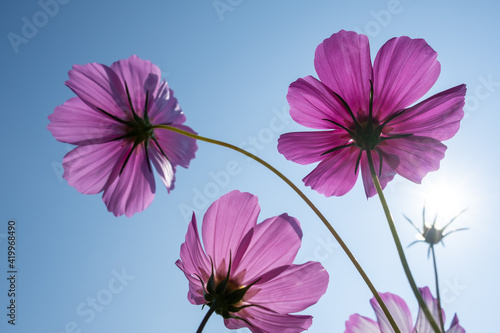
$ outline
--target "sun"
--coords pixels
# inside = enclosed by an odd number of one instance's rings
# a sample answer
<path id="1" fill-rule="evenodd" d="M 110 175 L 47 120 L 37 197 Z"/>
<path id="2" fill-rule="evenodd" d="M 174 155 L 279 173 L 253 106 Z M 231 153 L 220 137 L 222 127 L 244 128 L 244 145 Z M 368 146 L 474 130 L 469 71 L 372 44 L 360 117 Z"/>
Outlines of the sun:
<path id="1" fill-rule="evenodd" d="M 437 226 L 442 226 L 469 207 L 471 206 L 470 198 L 463 182 L 456 181 L 442 176 L 440 177 L 431 177 L 422 183 L 421 192 L 426 211 L 426 222 L 431 224 L 437 214 Z"/>

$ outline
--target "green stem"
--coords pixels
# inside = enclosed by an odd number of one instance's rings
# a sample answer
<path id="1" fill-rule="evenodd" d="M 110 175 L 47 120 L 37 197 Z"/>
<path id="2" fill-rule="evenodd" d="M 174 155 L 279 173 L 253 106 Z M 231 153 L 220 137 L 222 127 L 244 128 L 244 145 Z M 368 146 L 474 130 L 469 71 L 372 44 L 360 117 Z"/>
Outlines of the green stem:
<path id="1" fill-rule="evenodd" d="M 433 245 L 431 245 L 431 249 L 432 253 L 435 279 L 436 289 L 437 301 L 439 318 L 442 331 L 443 332 L 445 332 L 444 327 L 444 323 L 442 311 L 440 293 L 439 287 L 437 265 L 436 261 L 435 250 Z"/>
<path id="2" fill-rule="evenodd" d="M 340 236 L 319 210 L 307 197 L 302 191 L 285 176 L 271 165 L 260 158 L 234 145 L 204 137 L 167 125 L 154 125 L 153 128 L 160 128 L 170 130 L 189 137 L 228 148 L 236 151 L 251 158 L 264 166 L 275 174 L 287 184 L 299 195 L 321 220 L 336 240 L 351 261 L 366 284 L 376 299 L 390 323 L 396 333 L 400 333 L 401 332 L 398 327 L 382 299 L 370 280 L 352 253 Z"/>
<path id="3" fill-rule="evenodd" d="M 203 330 L 210 317 L 213 313 L 215 311 L 215 307 L 210 307 L 209 311 L 207 313 L 200 324 L 199 328 L 197 329 L 196 333 L 202 333 Z"/>
<path id="4" fill-rule="evenodd" d="M 373 161 L 370 150 L 366 150 L 366 152 L 370 169 L 372 178 L 385 214 L 387 220 L 404 270 L 411 287 L 420 307 L 423 311 L 433 329 L 437 333 L 442 333 L 439 327 L 428 308 L 416 284 L 405 256 L 404 251 L 388 206 L 375 170 Z"/>

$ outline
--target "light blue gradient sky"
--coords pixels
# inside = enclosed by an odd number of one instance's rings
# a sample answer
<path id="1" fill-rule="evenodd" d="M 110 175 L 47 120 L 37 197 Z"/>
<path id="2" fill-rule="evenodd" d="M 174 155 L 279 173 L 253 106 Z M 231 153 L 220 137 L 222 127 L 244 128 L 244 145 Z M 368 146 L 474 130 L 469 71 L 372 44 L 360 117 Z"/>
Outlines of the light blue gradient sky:
<path id="1" fill-rule="evenodd" d="M 285 160 L 276 150 L 276 139 L 284 132 L 305 130 L 291 121 L 286 100 L 287 86 L 299 77 L 315 74 L 313 64 L 314 49 L 321 41 L 342 28 L 369 34 L 373 58 L 386 39 L 403 35 L 425 39 L 438 53 L 443 70 L 430 95 L 464 82 L 468 85 L 467 112 L 458 135 L 447 142 L 448 150 L 440 170 L 429 175 L 420 186 L 397 177 L 385 191 L 404 245 L 411 243 L 415 233 L 402 214 L 420 223 L 422 205 L 427 202 L 431 219 L 439 206 L 439 221 L 445 223 L 466 206 L 470 209 L 457 219 L 455 226 L 471 228 L 446 238 L 446 247 L 437 247 L 444 307 L 449 321 L 456 311 L 467 332 L 496 332 L 496 318 L 490 315 L 499 312 L 499 187 L 498 111 L 500 86 L 498 5 L 491 2 L 476 4 L 465 1 L 384 0 L 378 1 L 222 1 L 232 8 L 219 16 L 212 1 L 67 1 L 45 17 L 37 0 L 4 0 L 0 14 L 1 52 L 2 148 L 0 210 L 0 332 L 66 332 L 194 332 L 205 312 L 187 302 L 187 281 L 175 265 L 187 226 L 187 211 L 195 210 L 200 218 L 210 202 L 235 188 L 258 195 L 262 209 L 260 220 L 285 212 L 301 220 L 305 239 L 296 261 L 320 260 L 330 273 L 330 287 L 318 304 L 305 311 L 315 316 L 310 332 L 343 332 L 345 320 L 355 312 L 374 318 L 369 302 L 371 295 L 342 251 L 337 247 L 320 222 L 294 193 L 264 168 L 231 151 L 202 142 L 189 170 L 178 170 L 175 190 L 170 194 L 158 183 L 155 201 L 147 210 L 130 218 L 117 218 L 108 213 L 99 195 L 83 196 L 61 179 L 61 159 L 72 147 L 56 141 L 46 127 L 53 109 L 74 95 L 64 84 L 71 65 L 93 62 L 108 64 L 135 54 L 158 65 L 173 89 L 187 117 L 187 124 L 203 135 L 256 149 L 259 154 L 299 184 L 313 166 L 300 166 Z M 418 310 L 401 268 L 378 199 L 366 200 L 360 183 L 343 198 L 326 198 L 304 187 L 305 191 L 333 223 L 381 292 L 389 291 L 403 296 L 414 313 Z M 6 323 L 6 226 L 8 219 L 16 219 L 18 228 L 18 325 L 14 328 Z M 433 286 L 433 276 L 426 246 L 418 244 L 406 251 L 418 284 Z M 25 20 L 33 23 L 34 15 L 40 26 L 15 51 L 7 34 L 21 35 Z M 227 168 L 228 164 L 238 164 L 237 173 L 218 185 L 213 178 Z M 212 318 L 204 332 L 225 331 L 220 317 Z M 98 297 L 106 303 L 97 313 L 86 304 L 88 299 Z M 116 280 L 115 275 L 125 272 L 129 279 Z"/>

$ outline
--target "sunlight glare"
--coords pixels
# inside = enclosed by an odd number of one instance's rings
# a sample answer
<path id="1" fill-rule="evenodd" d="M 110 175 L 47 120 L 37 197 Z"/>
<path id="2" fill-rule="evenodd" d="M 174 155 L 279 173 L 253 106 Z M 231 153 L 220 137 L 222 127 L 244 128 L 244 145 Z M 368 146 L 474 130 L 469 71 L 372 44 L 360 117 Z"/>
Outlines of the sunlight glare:
<path id="1" fill-rule="evenodd" d="M 422 196 L 425 203 L 426 213 L 426 223 L 430 225 L 433 221 L 437 213 L 437 222 L 436 226 L 442 227 L 453 218 L 469 207 L 471 203 L 468 200 L 464 186 L 457 182 L 452 181 L 448 179 L 441 178 L 439 179 L 431 179 L 423 184 L 422 189 Z"/>

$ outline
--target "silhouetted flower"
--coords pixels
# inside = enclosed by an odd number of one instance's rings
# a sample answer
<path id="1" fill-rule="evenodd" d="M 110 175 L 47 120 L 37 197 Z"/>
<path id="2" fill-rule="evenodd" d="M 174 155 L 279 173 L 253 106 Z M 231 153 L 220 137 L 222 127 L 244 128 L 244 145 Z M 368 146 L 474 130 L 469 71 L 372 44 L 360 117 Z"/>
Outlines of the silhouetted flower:
<path id="1" fill-rule="evenodd" d="M 435 333 L 421 309 L 420 310 L 414 327 L 410 310 L 404 300 L 398 296 L 390 293 L 382 293 L 380 295 L 390 312 L 402 333 Z M 394 332 L 390 324 L 375 298 L 371 298 L 370 302 L 376 314 L 377 321 L 361 316 L 358 314 L 351 315 L 346 323 L 346 328 L 345 333 L 371 333 Z M 428 287 L 420 288 L 421 294 L 433 317 L 438 321 L 438 308 L 436 299 L 432 295 Z M 446 333 L 465 333 L 465 330 L 459 325 L 459 321 L 456 313 Z M 443 319 L 445 317 L 443 310 Z"/>
<path id="2" fill-rule="evenodd" d="M 301 311 L 316 303 L 326 290 L 329 278 L 327 273 L 319 262 L 308 262 L 299 266 L 292 263 L 300 247 L 302 234 L 299 223 L 296 219 L 285 214 L 267 219 L 257 225 L 257 220 L 260 209 L 256 196 L 234 190 L 214 202 L 209 208 L 203 218 L 202 233 L 204 247 L 202 246 L 194 213 L 184 242 L 181 247 L 180 258 L 176 264 L 182 270 L 189 281 L 188 300 L 193 304 L 206 305 L 223 317 L 227 328 L 232 329 L 247 327 L 253 332 L 301 332 L 309 328 L 312 323 L 312 317 L 307 315 L 293 315 L 289 313 Z"/>
<path id="3" fill-rule="evenodd" d="M 153 128 L 154 125 L 165 124 L 194 133 L 191 128 L 182 125 L 186 119 L 165 80 L 161 81 L 161 73 L 159 67 L 134 55 L 127 59 L 115 62 L 110 66 L 94 63 L 73 66 L 69 73 L 69 79 L 66 84 L 77 96 L 56 107 L 54 113 L 49 116 L 51 123 L 47 126 L 57 140 L 79 146 L 66 155 L 63 160 L 64 173 L 63 177 L 80 192 L 86 194 L 96 194 L 103 191 L 103 199 L 109 211 L 118 216 L 123 214 L 130 216 L 145 209 L 154 200 L 155 184 L 151 161 L 169 192 L 174 187 L 175 167 L 179 165 L 187 168 L 197 149 L 195 140 L 171 131 Z"/>
<path id="4" fill-rule="evenodd" d="M 462 214 L 465 210 L 461 212 L 456 216 L 449 221 L 444 227 L 440 228 L 436 228 L 437 214 L 431 226 L 425 222 L 425 206 L 422 213 L 423 226 L 421 231 L 405 214 L 404 216 L 417 231 L 417 240 L 408 245 L 408 247 L 418 242 L 423 242 L 429 244 L 429 248 L 428 255 L 430 254 L 431 247 L 440 242 L 444 245 L 443 239 L 450 234 L 457 231 L 468 230 L 468 228 L 461 228 L 457 229 L 444 233 L 450 224 L 455 221 L 456 218 Z"/>
<path id="5" fill-rule="evenodd" d="M 314 64 L 320 80 L 310 76 L 299 79 L 290 85 L 287 97 L 290 107 L 290 115 L 298 124 L 323 131 L 288 133 L 280 136 L 278 150 L 288 159 L 300 164 L 320 162 L 314 170 L 303 179 L 304 183 L 325 196 L 341 196 L 350 191 L 356 182 L 358 169 L 361 169 L 366 196 L 371 198 L 376 192 L 371 177 L 368 161 L 367 152 L 371 154 L 383 189 L 396 173 L 418 184 L 427 173 L 438 169 L 447 147 L 440 142 L 455 136 L 464 114 L 463 110 L 466 88 L 463 84 L 437 94 L 415 105 L 409 107 L 429 91 L 439 76 L 440 68 L 436 52 L 422 39 L 411 39 L 405 36 L 391 39 L 385 43 L 379 51 L 372 67 L 368 39 L 365 35 L 342 30 L 322 42 L 316 49 Z"/>

